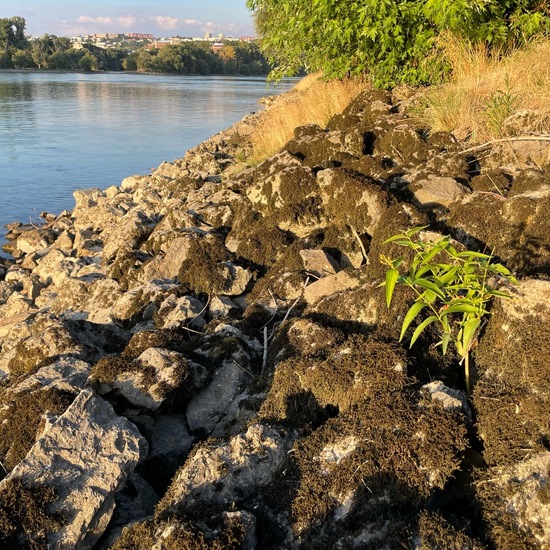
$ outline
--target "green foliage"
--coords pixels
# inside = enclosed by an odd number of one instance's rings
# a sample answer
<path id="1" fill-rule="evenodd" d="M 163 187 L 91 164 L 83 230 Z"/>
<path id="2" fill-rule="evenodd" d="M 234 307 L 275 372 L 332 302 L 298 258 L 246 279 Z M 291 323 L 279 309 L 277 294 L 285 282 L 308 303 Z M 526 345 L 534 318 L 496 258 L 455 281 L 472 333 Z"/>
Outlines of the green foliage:
<path id="1" fill-rule="evenodd" d="M 529 0 L 404 0 L 397 2 L 390 0 L 247 0 L 247 7 L 254 11 L 256 27 L 262 39 L 262 49 L 274 67 L 271 74 L 272 80 L 295 74 L 303 68 L 309 71 L 322 71 L 329 77 L 340 77 L 370 73 L 375 83 L 380 86 L 389 87 L 401 82 L 415 84 L 439 81 L 446 67 L 435 53 L 435 38 L 442 30 L 449 30 L 473 42 L 481 41 L 495 45 L 522 42 L 535 34 L 550 30 L 550 16 L 544 2 Z"/>
<path id="2" fill-rule="evenodd" d="M 31 68 L 93 71 L 97 70 L 118 71 L 124 70 L 157 73 L 198 74 L 222 74 L 265 75 L 269 72 L 269 64 L 260 51 L 258 44 L 238 41 L 227 43 L 218 54 L 214 53 L 210 42 L 187 42 L 165 46 L 159 49 L 148 50 L 144 49 L 131 53 L 121 49 L 108 49 L 85 43 L 75 49 L 69 38 L 46 34 L 28 41 L 24 35 L 25 19 L 18 17 L 0 19 L 0 68 Z"/>
<path id="3" fill-rule="evenodd" d="M 491 95 L 486 102 L 485 106 L 485 110 L 488 126 L 495 135 L 503 135 L 503 123 L 514 111 L 519 98 L 518 94 L 514 92 L 508 76 L 505 77 L 505 86 L 504 90 L 498 90 Z"/>
<path id="4" fill-rule="evenodd" d="M 237 42 L 226 44 L 218 54 L 213 52 L 211 42 L 192 42 L 165 46 L 160 49 L 142 50 L 136 58 L 136 69 L 141 72 L 151 72 L 185 74 L 231 74 L 264 75 L 268 73 L 269 69 L 268 63 L 259 50 L 256 44 Z"/>
<path id="5" fill-rule="evenodd" d="M 382 284 L 386 289 L 386 301 L 389 308 L 397 284 L 402 284 L 412 289 L 416 297 L 404 318 L 400 336 L 401 341 L 412 323 L 426 310 L 429 314 L 416 327 L 410 339 L 411 347 L 427 327 L 434 324 L 440 328 L 441 339 L 437 345 L 441 345 L 443 354 L 447 352 L 449 343 L 453 342 L 459 355 L 465 363 L 466 388 L 469 392 L 469 352 L 484 316 L 489 314 L 488 305 L 493 297 L 510 297 L 507 293 L 494 288 L 499 281 L 517 282 L 508 269 L 500 263 L 493 263 L 492 255 L 467 250 L 459 251 L 453 246 L 449 235 L 433 242 L 412 238 L 428 226 L 420 226 L 390 237 L 385 243 L 392 242 L 412 250 L 414 254 L 408 272 L 401 274 L 399 269 L 404 263 L 403 258 L 391 259 L 381 255 L 381 262 L 389 267 L 385 280 Z"/>

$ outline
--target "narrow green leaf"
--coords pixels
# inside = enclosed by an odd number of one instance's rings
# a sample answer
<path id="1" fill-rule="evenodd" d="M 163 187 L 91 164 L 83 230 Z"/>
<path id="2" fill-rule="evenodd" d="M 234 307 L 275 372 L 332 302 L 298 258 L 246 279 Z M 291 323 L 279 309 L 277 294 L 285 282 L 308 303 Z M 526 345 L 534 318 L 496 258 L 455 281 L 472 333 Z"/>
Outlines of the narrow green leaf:
<path id="1" fill-rule="evenodd" d="M 498 273 L 504 276 L 508 276 L 512 274 L 511 273 L 508 268 L 501 264 L 497 263 L 498 264 L 491 264 L 489 267 L 490 270 L 494 272 Z"/>
<path id="2" fill-rule="evenodd" d="M 442 339 L 442 351 L 443 355 L 445 355 L 447 351 L 449 342 L 450 342 L 451 334 L 450 332 L 445 332 Z"/>
<path id="3" fill-rule="evenodd" d="M 411 338 L 410 345 L 411 348 L 415 342 L 427 326 L 428 326 L 432 323 L 438 320 L 436 316 L 430 316 L 421 323 L 416 329 L 413 334 Z"/>
<path id="4" fill-rule="evenodd" d="M 408 237 L 410 237 L 419 232 L 429 227 L 429 225 L 426 225 L 422 226 L 417 226 L 405 232 Z"/>
<path id="5" fill-rule="evenodd" d="M 436 244 L 424 257 L 423 259 L 426 263 L 431 261 L 437 254 L 441 252 L 444 248 L 445 247 L 440 244 Z"/>
<path id="6" fill-rule="evenodd" d="M 441 274 L 439 278 L 441 283 L 444 285 L 448 285 L 455 277 L 459 269 L 458 267 L 454 266 L 453 267 L 449 266 L 450 268 L 445 273 Z"/>
<path id="7" fill-rule="evenodd" d="M 511 298 L 512 296 L 508 293 L 503 291 L 497 290 L 492 290 L 488 289 L 487 292 L 489 294 L 492 296 L 494 296 L 506 298 Z"/>
<path id="8" fill-rule="evenodd" d="M 396 284 L 399 277 L 399 273 L 397 269 L 389 269 L 386 274 L 386 282 L 385 280 L 386 288 L 386 299 L 387 307 L 390 308 L 391 301 Z"/>
<path id="9" fill-rule="evenodd" d="M 424 308 L 427 307 L 427 304 L 420 302 L 415 302 L 409 309 L 403 321 L 400 337 L 400 341 L 402 340 L 407 329 L 411 323 Z"/>
<path id="10" fill-rule="evenodd" d="M 406 235 L 402 234 L 398 234 L 390 237 L 385 240 L 384 240 L 382 244 L 389 244 L 389 243 L 397 241 L 401 239 L 406 238 Z"/>
<path id="11" fill-rule="evenodd" d="M 469 320 L 464 323 L 463 327 L 462 342 L 463 346 L 463 350 L 466 354 L 470 347 L 471 342 L 482 320 L 478 318 L 474 318 Z"/>
<path id="12" fill-rule="evenodd" d="M 436 295 L 433 291 L 429 290 L 425 290 L 421 295 L 422 298 L 424 302 L 428 304 L 432 304 L 436 299 L 437 297 Z"/>
<path id="13" fill-rule="evenodd" d="M 404 261 L 403 257 L 400 257 L 392 261 L 392 267 L 393 269 L 397 269 L 402 263 Z"/>
<path id="14" fill-rule="evenodd" d="M 465 303 L 457 303 L 452 305 L 440 312 L 441 315 L 443 316 L 454 313 L 472 313 L 470 314 L 486 313 L 486 311 L 481 309 L 481 313 L 478 308 L 472 305 Z"/>
<path id="15" fill-rule="evenodd" d="M 457 257 L 462 258 L 474 258 L 490 260 L 493 257 L 490 255 L 478 252 L 466 250 L 461 252 L 457 253 Z"/>
<path id="16" fill-rule="evenodd" d="M 413 279 L 412 284 L 417 285 L 428 290 L 430 290 L 436 294 L 439 298 L 445 299 L 445 295 L 436 284 L 426 279 L 418 278 L 414 280 Z"/>
<path id="17" fill-rule="evenodd" d="M 437 264 L 426 264 L 428 265 L 424 265 L 415 273 L 415 278 L 419 278 L 423 277 L 426 273 L 432 272 L 432 273 L 437 270 L 436 268 L 438 267 Z"/>

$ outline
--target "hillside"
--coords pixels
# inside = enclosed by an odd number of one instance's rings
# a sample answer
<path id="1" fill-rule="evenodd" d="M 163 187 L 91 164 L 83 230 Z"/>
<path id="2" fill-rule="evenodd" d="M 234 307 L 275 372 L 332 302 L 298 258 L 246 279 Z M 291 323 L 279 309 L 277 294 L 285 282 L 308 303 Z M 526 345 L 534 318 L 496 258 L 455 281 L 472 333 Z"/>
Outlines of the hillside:
<path id="1" fill-rule="evenodd" d="M 242 162 L 251 151 L 250 138 L 270 112 L 251 116 L 148 175 L 127 177 L 119 187 L 75 191 L 76 208 L 52 217 L 41 228 L 12 224 L 8 249 L 14 256 L 0 267 L 0 461 L 7 474 L 0 484 L 0 541 L 8 548 L 222 549 L 351 548 L 544 548 L 550 546 L 550 367 L 550 174 L 550 142 L 534 135 L 479 146 L 460 141 L 450 132 L 428 132 L 410 114 L 415 98 L 365 89 L 325 126 L 301 125 L 281 150 L 253 167 Z M 466 395 L 463 370 L 453 347 L 442 356 L 436 327 L 426 330 L 412 347 L 399 339 L 403 318 L 415 296 L 400 286 L 389 309 L 382 284 L 387 270 L 379 258 L 403 255 L 402 247 L 385 239 L 421 224 L 423 240 L 450 234 L 458 249 L 492 252 L 519 280 L 505 288 L 511 299 L 495 299 L 473 346 L 472 394 Z"/>

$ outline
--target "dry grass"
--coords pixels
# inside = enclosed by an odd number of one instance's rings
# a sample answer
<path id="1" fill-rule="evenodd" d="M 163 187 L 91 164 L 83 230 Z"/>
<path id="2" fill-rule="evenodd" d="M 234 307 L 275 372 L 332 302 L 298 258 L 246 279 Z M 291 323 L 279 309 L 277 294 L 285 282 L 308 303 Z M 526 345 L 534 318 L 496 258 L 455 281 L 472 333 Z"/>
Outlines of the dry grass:
<path id="1" fill-rule="evenodd" d="M 452 77 L 448 83 L 428 89 L 423 95 L 423 107 L 415 114 L 434 131 L 444 130 L 455 132 L 459 138 L 469 136 L 473 143 L 514 135 L 514 130 L 503 122 L 511 115 L 527 111 L 522 118 L 521 132 L 546 133 L 550 131 L 550 39 L 540 39 L 531 43 L 524 49 L 512 52 L 492 52 L 491 56 L 485 47 L 469 45 L 448 34 L 441 41 L 443 54 L 452 67 Z"/>
<path id="2" fill-rule="evenodd" d="M 296 127 L 315 123 L 325 127 L 330 118 L 335 114 L 342 112 L 357 95 L 368 86 L 367 81 L 362 79 L 333 80 L 329 81 L 322 79 L 321 75 L 315 74 L 304 78 L 289 92 L 277 97 L 267 110 L 259 116 L 250 139 L 252 147 L 252 153 L 247 160 L 251 163 L 256 163 L 276 152 L 292 137 Z"/>

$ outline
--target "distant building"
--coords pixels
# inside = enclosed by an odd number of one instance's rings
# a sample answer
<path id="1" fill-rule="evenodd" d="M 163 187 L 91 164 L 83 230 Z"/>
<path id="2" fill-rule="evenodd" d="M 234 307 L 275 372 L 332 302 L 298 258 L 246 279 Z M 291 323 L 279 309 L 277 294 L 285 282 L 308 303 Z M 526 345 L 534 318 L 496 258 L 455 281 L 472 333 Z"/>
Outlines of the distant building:
<path id="1" fill-rule="evenodd" d="M 212 32 L 206 32 L 204 35 L 204 40 L 208 40 L 207 41 L 212 39 L 213 35 L 212 36 Z"/>
<path id="2" fill-rule="evenodd" d="M 215 42 L 212 46 L 212 51 L 215 53 L 217 53 L 224 48 L 224 44 L 219 42 Z"/>
<path id="3" fill-rule="evenodd" d="M 152 34 L 132 33 L 128 33 L 127 32 L 126 37 L 134 39 L 145 40 L 154 40 L 154 36 Z"/>
<path id="4" fill-rule="evenodd" d="M 256 37 L 252 36 L 242 36 L 244 37 L 240 37 L 239 40 L 245 42 L 252 42 L 256 40 Z"/>

